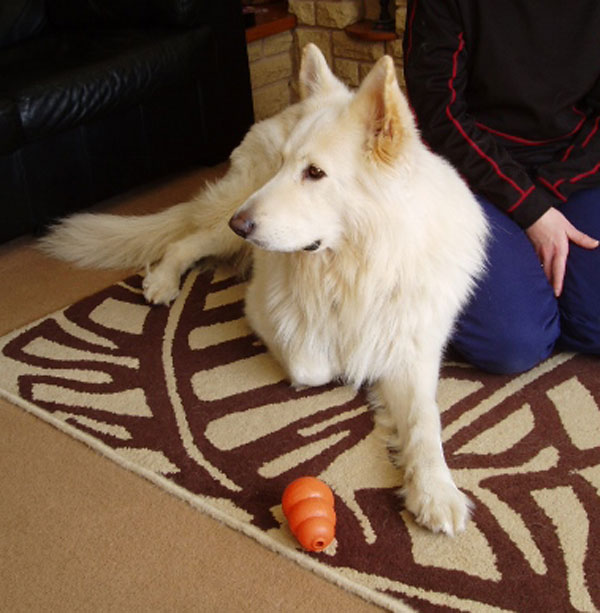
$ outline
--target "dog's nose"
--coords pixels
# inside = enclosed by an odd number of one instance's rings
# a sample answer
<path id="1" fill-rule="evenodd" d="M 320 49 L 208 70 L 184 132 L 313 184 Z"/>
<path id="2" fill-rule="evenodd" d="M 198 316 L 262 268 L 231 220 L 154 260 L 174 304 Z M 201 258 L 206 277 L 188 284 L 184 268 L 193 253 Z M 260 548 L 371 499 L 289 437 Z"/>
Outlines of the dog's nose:
<path id="1" fill-rule="evenodd" d="M 237 234 L 243 238 L 247 238 L 253 231 L 255 227 L 255 222 L 251 218 L 245 211 L 241 211 L 233 216 L 230 220 L 229 223 L 230 228 Z"/>

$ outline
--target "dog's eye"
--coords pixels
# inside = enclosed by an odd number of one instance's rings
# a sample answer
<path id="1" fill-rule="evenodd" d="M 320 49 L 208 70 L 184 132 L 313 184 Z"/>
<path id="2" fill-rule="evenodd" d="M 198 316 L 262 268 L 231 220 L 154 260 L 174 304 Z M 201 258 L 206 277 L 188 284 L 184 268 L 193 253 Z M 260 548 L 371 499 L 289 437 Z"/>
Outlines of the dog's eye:
<path id="1" fill-rule="evenodd" d="M 313 164 L 309 164 L 304 171 L 304 177 L 313 180 L 318 180 L 326 176 L 326 173 L 320 168 Z"/>

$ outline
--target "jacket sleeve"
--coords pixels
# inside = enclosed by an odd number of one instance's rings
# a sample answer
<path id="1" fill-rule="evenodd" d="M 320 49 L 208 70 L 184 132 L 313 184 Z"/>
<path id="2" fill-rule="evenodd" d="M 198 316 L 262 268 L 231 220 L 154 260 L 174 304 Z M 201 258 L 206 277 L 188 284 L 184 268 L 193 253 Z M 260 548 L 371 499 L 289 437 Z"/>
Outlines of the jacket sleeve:
<path id="1" fill-rule="evenodd" d="M 584 102 L 588 119 L 585 126 L 560 158 L 538 168 L 538 180 L 550 193 L 563 202 L 573 193 L 579 190 L 598 185 L 600 181 L 600 77 Z"/>
<path id="2" fill-rule="evenodd" d="M 469 41 L 465 39 L 460 12 L 454 0 L 409 0 L 404 41 L 405 78 L 410 102 L 417 119 L 422 136 L 432 149 L 450 161 L 459 171 L 476 194 L 480 194 L 512 217 L 521 227 L 526 228 L 533 223 L 549 208 L 559 200 L 553 192 L 542 187 L 530 177 L 525 169 L 488 133 L 478 128 L 474 117 L 470 115 L 466 100 L 468 81 Z"/>

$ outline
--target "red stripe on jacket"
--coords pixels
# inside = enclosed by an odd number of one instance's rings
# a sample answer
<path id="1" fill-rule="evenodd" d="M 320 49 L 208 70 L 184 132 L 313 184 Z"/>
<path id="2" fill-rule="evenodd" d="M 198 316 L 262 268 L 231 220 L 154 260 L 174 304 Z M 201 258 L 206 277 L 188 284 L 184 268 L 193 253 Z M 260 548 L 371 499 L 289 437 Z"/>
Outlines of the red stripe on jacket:
<path id="1" fill-rule="evenodd" d="M 514 211 L 536 187 L 534 185 L 526 191 L 516 184 L 515 181 L 502 172 L 497 162 L 489 156 L 475 143 L 452 113 L 451 107 L 455 101 L 457 96 L 454 84 L 458 70 L 458 59 L 465 46 L 464 37 L 462 31 L 459 35 L 459 43 L 457 48 L 453 55 L 453 60 L 452 75 L 448 82 L 450 94 L 450 101 L 446 108 L 446 114 L 448 118 L 473 150 L 483 159 L 487 161 L 492 167 L 498 176 L 509 184 L 520 194 L 520 198 L 514 203 L 508 212 Z"/>

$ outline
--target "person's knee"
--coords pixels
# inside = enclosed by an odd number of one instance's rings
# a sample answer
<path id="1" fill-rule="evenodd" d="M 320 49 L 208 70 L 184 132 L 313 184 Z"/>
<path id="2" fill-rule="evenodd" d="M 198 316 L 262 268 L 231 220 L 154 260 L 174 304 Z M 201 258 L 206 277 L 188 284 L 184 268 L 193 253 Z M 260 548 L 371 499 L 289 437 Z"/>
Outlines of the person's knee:
<path id="1" fill-rule="evenodd" d="M 550 355 L 555 343 L 556 338 L 546 338 L 542 335 L 529 335 L 518 338 L 514 337 L 510 338 L 506 337 L 499 339 L 488 347 L 487 364 L 486 370 L 499 374 L 517 374 L 525 372 L 536 366 Z"/>
<path id="2" fill-rule="evenodd" d="M 487 330 L 488 334 L 484 336 L 478 335 L 476 340 L 472 339 L 466 340 L 457 337 L 455 344 L 456 349 L 473 365 L 486 371 L 497 374 L 518 374 L 528 371 L 547 358 L 553 351 L 558 335 L 558 330 L 556 326 L 540 327 L 521 325 L 513 325 L 511 331 L 505 327 L 493 334 L 491 330 Z"/>
<path id="3" fill-rule="evenodd" d="M 600 321 L 597 316 L 588 318 L 580 317 L 567 316 L 563 314 L 561 342 L 561 346 L 568 350 L 592 354 L 600 354 Z"/>

